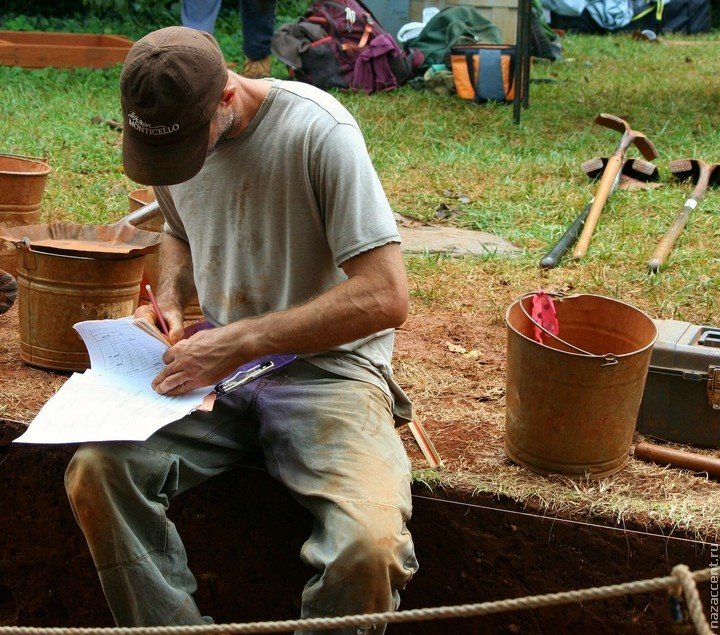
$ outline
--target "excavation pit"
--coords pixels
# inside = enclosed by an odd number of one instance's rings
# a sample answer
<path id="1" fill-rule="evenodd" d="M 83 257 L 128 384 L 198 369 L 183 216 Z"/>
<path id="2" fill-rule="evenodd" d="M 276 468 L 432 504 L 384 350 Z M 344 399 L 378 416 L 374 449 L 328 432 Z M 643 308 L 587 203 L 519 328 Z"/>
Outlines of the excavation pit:
<path id="1" fill-rule="evenodd" d="M 673 565 L 684 562 L 693 570 L 709 567 L 717 548 L 680 532 L 667 537 L 638 526 L 605 526 L 576 519 L 551 517 L 498 496 L 457 491 L 433 492 L 416 483 L 411 527 L 422 567 L 402 595 L 402 609 L 458 605 L 613 584 L 668 575 Z M 311 518 L 257 462 L 239 467 L 175 499 L 169 514 L 183 535 L 199 588 L 196 597 L 201 610 L 220 623 L 297 619 L 301 590 L 312 570 L 301 563 L 297 554 L 311 527 Z M 63 473 L 75 446 L 29 446 L 10 443 L 24 428 L 6 420 L 0 426 L 0 496 L 4 512 L 0 517 L 0 624 L 43 627 L 104 627 L 114 625 L 81 533 L 72 516 L 63 486 Z M 692 633 L 691 623 L 673 624 L 664 592 L 624 596 L 606 600 L 463 619 L 451 619 L 390 626 L 389 633 L 419 634 L 476 633 Z M 698 585 L 710 620 L 710 584 Z"/>

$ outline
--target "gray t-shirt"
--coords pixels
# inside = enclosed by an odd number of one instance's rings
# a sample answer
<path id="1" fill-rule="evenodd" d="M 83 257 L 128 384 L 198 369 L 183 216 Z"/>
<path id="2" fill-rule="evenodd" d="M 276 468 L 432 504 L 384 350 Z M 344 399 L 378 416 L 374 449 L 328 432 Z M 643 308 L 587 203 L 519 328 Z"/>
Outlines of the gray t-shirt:
<path id="1" fill-rule="evenodd" d="M 347 110 L 331 95 L 307 84 L 273 80 L 269 94 L 241 135 L 218 146 L 206 161 L 199 174 L 183 184 L 154 188 L 165 218 L 165 231 L 189 243 L 200 304 L 205 318 L 217 326 L 304 303 L 347 279 L 340 265 L 348 259 L 379 246 L 400 241 L 394 216 L 370 159 L 359 126 Z M 393 379 L 391 365 L 394 331 L 389 329 L 319 354 L 305 356 L 306 360 L 332 373 L 377 385 L 393 399 L 396 420 L 411 420 L 411 403 Z"/>

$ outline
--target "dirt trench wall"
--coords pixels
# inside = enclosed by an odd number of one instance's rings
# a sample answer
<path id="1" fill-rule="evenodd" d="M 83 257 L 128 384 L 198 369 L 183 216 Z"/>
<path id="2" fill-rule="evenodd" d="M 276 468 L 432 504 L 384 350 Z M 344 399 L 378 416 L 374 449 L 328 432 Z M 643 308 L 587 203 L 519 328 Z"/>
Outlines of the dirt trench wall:
<path id="1" fill-rule="evenodd" d="M 403 594 L 402 609 L 470 603 L 595 586 L 667 575 L 673 565 L 682 562 L 694 569 L 710 566 L 710 546 L 572 524 L 522 512 L 512 502 L 444 490 L 440 499 L 419 488 L 411 525 L 421 569 Z M 170 514 L 184 539 L 199 586 L 197 600 L 202 612 L 213 615 L 217 623 L 291 619 L 298 617 L 301 588 L 313 571 L 299 561 L 298 552 L 312 525 L 309 515 L 262 469 L 242 466 L 174 500 Z M 63 473 L 75 447 L 8 445 L 21 430 L 0 424 L 0 625 L 93 627 L 113 625 L 85 544 L 69 508 L 63 486 Z M 391 626 L 387 632 L 406 635 L 484 633 L 693 633 L 690 624 L 675 625 L 671 620 L 663 593 L 627 596 L 605 601 L 480 617 Z M 709 584 L 699 587 L 707 611 L 709 604 Z"/>

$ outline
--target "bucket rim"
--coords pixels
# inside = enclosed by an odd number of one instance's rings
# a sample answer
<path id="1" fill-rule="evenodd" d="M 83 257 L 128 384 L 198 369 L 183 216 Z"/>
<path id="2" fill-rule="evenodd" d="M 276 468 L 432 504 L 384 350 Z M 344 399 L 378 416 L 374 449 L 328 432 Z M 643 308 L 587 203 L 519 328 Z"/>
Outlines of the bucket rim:
<path id="1" fill-rule="evenodd" d="M 97 261 L 98 260 L 109 261 L 132 260 L 130 259 L 141 258 L 147 254 L 142 253 L 138 254 L 134 253 L 121 257 L 105 258 L 89 256 L 83 256 L 71 254 L 48 251 L 31 247 L 27 247 L 23 246 L 22 248 L 16 248 L 20 251 L 26 251 L 30 253 L 41 255 L 45 257 L 62 258 L 77 260 Z"/>
<path id="2" fill-rule="evenodd" d="M 659 335 L 657 326 L 652 318 L 644 311 L 624 301 L 599 294 L 585 293 L 580 293 L 568 295 L 547 293 L 563 301 L 574 298 L 589 297 L 598 298 L 623 305 L 640 313 L 648 322 L 652 327 L 654 335 L 650 342 L 646 345 L 631 352 L 618 354 L 609 352 L 605 354 L 601 355 L 590 353 L 580 353 L 561 350 L 549 347 L 546 347 L 558 353 L 572 356 L 584 359 L 590 359 L 607 360 L 609 356 L 618 360 L 634 356 L 644 352 L 653 347 L 656 342 Z M 506 327 L 510 329 L 517 335 L 531 343 L 538 345 L 545 346 L 544 345 L 518 331 L 517 329 L 510 324 L 509 318 L 510 312 L 514 306 L 522 302 L 522 300 L 533 295 L 533 293 L 526 293 L 521 296 L 512 303 L 505 312 L 505 321 Z"/>
<path id="3" fill-rule="evenodd" d="M 147 204 L 158 199 L 154 195 L 148 202 L 143 199 L 147 197 L 142 195 L 148 195 L 148 199 L 151 193 L 148 188 L 139 188 L 128 192 L 128 197 L 129 199 Z"/>
<path id="4" fill-rule="evenodd" d="M 26 163 L 41 165 L 44 169 L 33 171 L 11 171 L 0 169 L 0 176 L 47 176 L 51 169 L 49 163 L 46 159 L 6 153 L 0 153 L 0 159 L 7 158 L 14 159 Z"/>

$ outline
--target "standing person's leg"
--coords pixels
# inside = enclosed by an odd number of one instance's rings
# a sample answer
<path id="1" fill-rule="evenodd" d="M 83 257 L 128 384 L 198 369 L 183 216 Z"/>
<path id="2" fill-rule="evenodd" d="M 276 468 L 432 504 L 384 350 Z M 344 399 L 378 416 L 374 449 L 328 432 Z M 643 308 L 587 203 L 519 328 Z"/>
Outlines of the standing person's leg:
<path id="1" fill-rule="evenodd" d="M 240 7 L 242 24 L 243 46 L 243 51 L 246 57 L 246 63 L 242 74 L 247 77 L 265 77 L 270 76 L 271 42 L 275 26 L 275 16 L 276 0 L 240 0 Z"/>
<path id="2" fill-rule="evenodd" d="M 166 515 L 170 500 L 176 495 L 226 470 L 251 449 L 258 449 L 257 428 L 244 419 L 250 392 L 239 391 L 230 396 L 233 406 L 217 401 L 212 413 L 197 412 L 167 426 L 144 442 L 115 442 L 84 444 L 78 449 L 66 472 L 66 487 L 76 519 L 84 533 L 106 597 L 118 626 L 150 626 L 204 624 L 213 620 L 202 617 L 192 597 L 196 587 L 196 581 L 187 564 L 186 552 L 175 526 Z"/>
<path id="3" fill-rule="evenodd" d="M 309 580 L 303 592 L 302 617 L 336 616 L 395 610 L 399 602 L 399 593 L 417 569 L 412 539 L 405 525 L 411 514 L 410 465 L 402 443 L 394 428 L 389 398 L 374 385 L 341 377 L 324 371 L 307 362 L 299 361 L 289 366 L 285 374 L 271 378 L 259 393 L 257 404 L 261 442 L 269 471 L 289 488 L 293 495 L 312 512 L 315 520 L 312 534 L 301 550 L 301 558 L 316 568 L 318 573 Z M 332 633 L 356 633 L 358 629 L 342 629 Z"/>
<path id="4" fill-rule="evenodd" d="M 182 25 L 188 27 L 213 33 L 217 17 L 223 0 L 182 0 L 181 7 L 181 19 Z"/>

